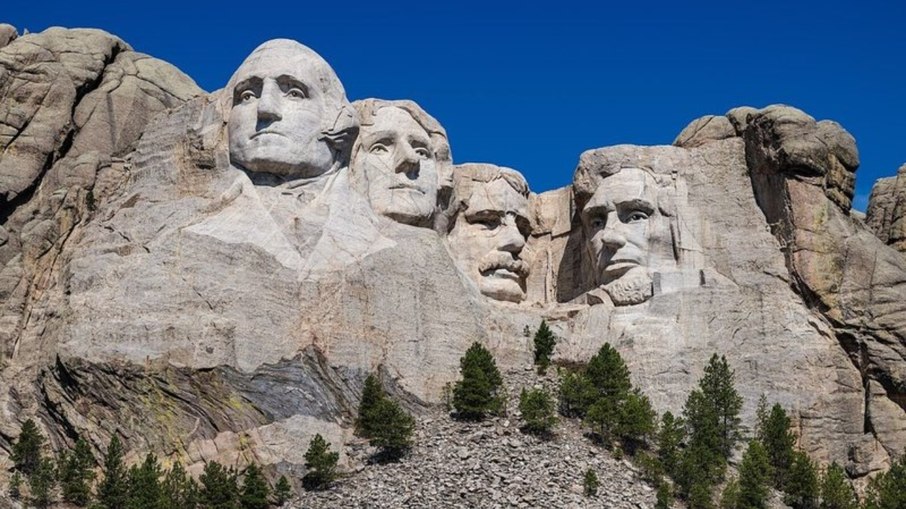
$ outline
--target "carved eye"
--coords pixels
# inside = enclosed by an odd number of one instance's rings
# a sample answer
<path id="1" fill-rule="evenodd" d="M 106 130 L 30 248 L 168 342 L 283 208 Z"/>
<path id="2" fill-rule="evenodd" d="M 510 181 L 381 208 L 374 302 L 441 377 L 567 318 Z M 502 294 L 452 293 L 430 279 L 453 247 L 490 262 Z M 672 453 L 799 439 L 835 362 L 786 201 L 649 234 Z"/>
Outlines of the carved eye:
<path id="1" fill-rule="evenodd" d="M 241 93 L 239 97 L 241 102 L 247 102 L 255 98 L 256 96 L 254 92 L 250 90 L 246 90 Z"/>
<path id="2" fill-rule="evenodd" d="M 501 221 L 499 217 L 481 217 L 473 220 L 473 224 L 477 224 L 481 226 L 487 230 L 494 230 L 500 227 Z"/>
<path id="3" fill-rule="evenodd" d="M 592 229 L 603 229 L 606 224 L 606 220 L 602 217 L 595 217 L 590 220 L 589 224 Z"/>
<path id="4" fill-rule="evenodd" d="M 369 148 L 369 153 L 376 154 L 385 154 L 389 152 L 389 148 L 385 144 L 381 143 L 375 143 Z"/>
<path id="5" fill-rule="evenodd" d="M 646 220 L 650 217 L 646 212 L 639 210 L 635 210 L 630 213 L 627 218 L 627 222 L 637 222 Z"/>
<path id="6" fill-rule="evenodd" d="M 415 149 L 415 153 L 422 159 L 430 159 L 432 156 L 431 151 L 424 147 L 416 147 Z"/>
<path id="7" fill-rule="evenodd" d="M 306 98 L 306 95 L 304 91 L 299 88 L 296 87 L 289 89 L 286 95 L 290 97 L 298 99 L 302 99 Z"/>

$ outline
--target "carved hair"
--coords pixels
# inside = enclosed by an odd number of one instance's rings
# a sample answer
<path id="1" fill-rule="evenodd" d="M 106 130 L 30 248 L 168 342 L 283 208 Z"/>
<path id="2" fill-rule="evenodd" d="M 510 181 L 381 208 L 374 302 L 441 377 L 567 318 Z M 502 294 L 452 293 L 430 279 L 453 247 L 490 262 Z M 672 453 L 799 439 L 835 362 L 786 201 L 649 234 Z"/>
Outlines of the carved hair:
<path id="1" fill-rule="evenodd" d="M 652 178 L 657 185 L 657 206 L 662 215 L 673 216 L 676 212 L 669 192 L 670 176 L 659 173 L 654 170 L 657 161 L 652 159 L 647 153 L 636 149 L 643 149 L 648 147 L 618 146 L 587 151 L 582 154 L 573 178 L 573 188 L 577 209 L 581 210 L 599 187 L 603 180 L 629 168 L 640 170 Z"/>
<path id="2" fill-rule="evenodd" d="M 439 163 L 450 163 L 452 160 L 450 147 L 445 130 L 438 121 L 426 112 L 415 102 L 408 100 L 385 100 L 372 98 L 353 102 L 352 106 L 358 114 L 358 119 L 361 126 L 369 126 L 374 125 L 374 120 L 379 110 L 389 107 L 396 107 L 408 113 L 419 126 L 423 128 L 428 135 L 431 142 L 435 160 Z M 357 140 L 352 149 L 353 158 L 362 145 Z"/>
<path id="3" fill-rule="evenodd" d="M 450 204 L 442 215 L 444 220 L 440 229 L 449 232 L 454 226 L 454 218 L 467 207 L 476 184 L 488 184 L 497 180 L 503 180 L 514 190 L 523 197 L 528 198 L 530 194 L 528 183 L 521 173 L 513 169 L 489 164 L 471 163 L 454 166 L 453 178 L 454 182 L 453 189 L 453 194 Z"/>

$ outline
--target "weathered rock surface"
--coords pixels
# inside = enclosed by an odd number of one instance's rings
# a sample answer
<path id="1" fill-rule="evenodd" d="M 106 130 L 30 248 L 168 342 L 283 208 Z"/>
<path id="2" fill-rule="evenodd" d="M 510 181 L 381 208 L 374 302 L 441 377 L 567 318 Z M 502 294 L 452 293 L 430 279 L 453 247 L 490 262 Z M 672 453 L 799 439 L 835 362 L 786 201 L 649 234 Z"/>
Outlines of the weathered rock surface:
<path id="1" fill-rule="evenodd" d="M 895 177 L 880 178 L 873 187 L 866 212 L 866 224 L 882 241 L 901 252 L 906 251 L 906 165 L 902 165 Z"/>
<path id="2" fill-rule="evenodd" d="M 820 461 L 840 461 L 858 478 L 884 467 L 906 444 L 906 286 L 906 260 L 898 250 L 897 180 L 881 184 L 866 221 L 882 238 L 849 214 L 859 153 L 844 128 L 789 107 L 741 108 L 695 120 L 668 147 L 615 146 L 582 153 L 572 186 L 534 195 L 516 171 L 485 164 L 451 165 L 442 127 L 414 103 L 358 103 L 396 105 L 356 115 L 332 70 L 315 53 L 289 40 L 266 43 L 247 60 L 225 90 L 207 96 L 174 67 L 138 53 L 101 31 L 53 29 L 20 37 L 0 50 L 0 353 L 0 463 L 24 418 L 37 415 L 55 448 L 86 435 L 98 451 L 116 434 L 137 454 L 148 449 L 199 470 L 204 461 L 264 463 L 270 472 L 302 477 L 305 445 L 316 432 L 337 445 L 350 442 L 352 420 L 365 375 L 379 369 L 389 391 L 424 419 L 414 459 L 388 478 L 438 469 L 436 476 L 465 475 L 464 485 L 409 484 L 411 497 L 486 501 L 496 479 L 515 479 L 520 462 L 500 459 L 498 470 L 474 470 L 473 455 L 495 453 L 442 437 L 455 426 L 435 416 L 445 386 L 457 378 L 459 357 L 474 340 L 489 345 L 503 369 L 522 369 L 532 363 L 531 339 L 522 333 L 546 319 L 560 337 L 555 354 L 563 362 L 584 362 L 607 341 L 617 347 L 658 410 L 678 411 L 712 352 L 725 353 L 737 374 L 747 423 L 762 392 L 791 412 L 801 445 Z M 609 458 L 562 456 L 521 476 L 536 504 L 554 505 L 576 497 L 537 482 L 548 470 L 590 461 L 605 468 Z M 404 499 L 381 499 L 381 481 L 360 476 L 350 484 L 357 503 L 405 504 Z M 303 164 L 285 159 L 293 150 L 272 151 L 289 123 Z M 380 123 L 396 135 L 355 143 L 360 125 L 369 137 Z M 555 455 L 552 444 L 527 442 L 530 455 Z M 305 503 L 331 505 L 331 496 L 353 496 L 341 489 Z M 499 422 L 470 433 L 507 434 Z M 631 477 L 616 477 L 614 490 L 630 490 Z M 341 461 L 352 468 L 359 459 L 353 446 Z M 501 487 L 499 504 L 512 504 Z"/>

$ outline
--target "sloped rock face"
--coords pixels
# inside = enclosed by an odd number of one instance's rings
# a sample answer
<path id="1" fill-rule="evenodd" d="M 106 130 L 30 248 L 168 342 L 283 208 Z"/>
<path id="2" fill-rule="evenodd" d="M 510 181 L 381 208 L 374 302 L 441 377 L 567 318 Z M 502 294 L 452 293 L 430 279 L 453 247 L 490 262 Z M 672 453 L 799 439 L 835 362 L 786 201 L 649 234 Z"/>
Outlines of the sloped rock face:
<path id="1" fill-rule="evenodd" d="M 895 177 L 880 178 L 873 187 L 866 212 L 866 223 L 876 236 L 895 249 L 901 252 L 906 251 L 906 198 L 906 176 L 906 165 L 902 165 Z"/>
<path id="2" fill-rule="evenodd" d="M 0 243 L 0 367 L 0 457 L 25 417 L 38 416 L 56 447 L 86 435 L 99 450 L 117 434 L 137 453 L 149 449 L 198 469 L 209 459 L 233 464 L 256 460 L 279 472 L 302 475 L 306 443 L 317 432 L 335 444 L 347 443 L 364 376 L 378 370 L 387 389 L 414 411 L 428 414 L 457 376 L 459 358 L 474 340 L 490 346 L 502 368 L 520 369 L 532 363 L 531 339 L 522 332 L 546 319 L 560 336 L 555 355 L 563 362 L 584 362 L 607 341 L 618 348 L 657 409 L 677 412 L 713 352 L 725 354 L 735 369 L 749 422 L 760 393 L 783 404 L 793 416 L 802 446 L 820 460 L 845 462 L 854 477 L 876 471 L 905 446 L 903 283 L 906 259 L 849 215 L 858 156 L 854 141 L 840 126 L 787 107 L 739 108 L 692 122 L 670 147 L 615 146 L 582 153 L 572 186 L 535 195 L 517 171 L 488 164 L 453 165 L 445 132 L 436 121 L 412 102 L 369 100 L 350 105 L 332 69 L 313 52 L 292 41 L 271 41 L 252 53 L 223 91 L 207 96 L 177 70 L 102 32 L 54 30 L 15 39 L 0 50 L 0 190 L 4 209 Z M 875 228 L 894 230 L 895 205 L 866 219 Z"/>

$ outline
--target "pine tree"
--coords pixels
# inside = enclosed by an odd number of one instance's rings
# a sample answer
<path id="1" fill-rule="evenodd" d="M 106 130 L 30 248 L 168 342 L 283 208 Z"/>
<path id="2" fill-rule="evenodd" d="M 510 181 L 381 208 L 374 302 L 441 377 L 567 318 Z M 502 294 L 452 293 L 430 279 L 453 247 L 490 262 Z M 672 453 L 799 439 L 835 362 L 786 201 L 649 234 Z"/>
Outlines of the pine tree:
<path id="1" fill-rule="evenodd" d="M 717 428 L 719 439 L 719 448 L 725 458 L 729 458 L 735 445 L 739 438 L 739 415 L 742 405 L 742 399 L 734 387 L 735 373 L 730 368 L 725 357 L 713 354 L 699 383 L 702 393 L 715 410 L 717 417 Z"/>
<path id="2" fill-rule="evenodd" d="M 62 490 L 62 497 L 64 501 L 81 507 L 87 506 L 91 498 L 91 491 L 90 486 L 95 477 L 93 470 L 95 460 L 90 450 L 89 444 L 80 437 L 76 442 L 72 451 L 61 454 L 58 470 L 60 483 Z"/>
<path id="3" fill-rule="evenodd" d="M 453 391 L 453 404 L 461 418 L 472 419 L 482 419 L 486 414 L 499 412 L 502 408 L 502 400 L 498 394 L 502 384 L 502 377 L 489 351 L 476 342 L 467 351 L 460 361 L 460 366 L 462 379 L 457 382 Z"/>
<path id="4" fill-rule="evenodd" d="M 817 468 L 812 460 L 803 451 L 794 451 L 789 468 L 786 475 L 784 502 L 794 509 L 817 509 L 819 497 L 819 484 Z"/>
<path id="5" fill-rule="evenodd" d="M 756 422 L 753 432 L 756 439 L 763 441 L 763 431 L 767 422 L 770 413 L 770 409 L 767 397 L 763 392 L 759 398 L 756 410 Z"/>
<path id="6" fill-rule="evenodd" d="M 597 398 L 597 391 L 583 372 L 569 370 L 562 376 L 559 395 L 559 410 L 561 414 L 567 417 L 577 417 L 584 418 L 590 406 L 594 403 Z"/>
<path id="7" fill-rule="evenodd" d="M 17 440 L 12 446 L 11 453 L 11 459 L 14 464 L 14 468 L 18 470 L 27 476 L 33 474 L 41 464 L 42 460 L 42 449 L 45 442 L 45 438 L 38 428 L 34 420 L 29 419 L 24 422 Z"/>
<path id="8" fill-rule="evenodd" d="M 596 473 L 593 469 L 589 468 L 584 474 L 583 483 L 583 489 L 585 496 L 589 497 L 593 497 L 597 495 L 597 491 L 599 486 L 599 481 L 598 477 Z"/>
<path id="9" fill-rule="evenodd" d="M 795 437 L 790 430 L 790 420 L 785 411 L 779 404 L 775 404 L 771 409 L 761 428 L 761 435 L 760 440 L 764 446 L 769 458 L 770 463 L 773 469 L 773 486 L 778 489 L 783 489 L 792 460 L 794 451 Z"/>
<path id="10" fill-rule="evenodd" d="M 612 404 L 618 403 L 624 399 L 631 389 L 630 374 L 628 368 L 620 355 L 609 343 L 605 343 L 596 355 L 592 357 L 586 369 L 585 374 L 591 384 L 598 392 L 599 397 L 602 397 Z"/>
<path id="11" fill-rule="evenodd" d="M 751 440 L 743 457 L 739 469 L 739 507 L 746 509 L 764 509 L 767 504 L 772 475 L 771 468 L 768 455 L 763 445 L 758 440 Z"/>
<path id="12" fill-rule="evenodd" d="M 389 398 L 381 399 L 370 414 L 371 435 L 369 442 L 372 446 L 381 448 L 382 459 L 391 460 L 396 460 L 406 453 L 412 444 L 412 436 L 414 432 L 415 422 L 411 415 L 402 408 L 398 402 Z"/>
<path id="13" fill-rule="evenodd" d="M 135 465 L 129 469 L 128 480 L 128 496 L 127 509 L 157 509 L 161 503 L 162 493 L 160 481 L 162 470 L 159 461 L 153 453 L 149 452 L 141 465 Z"/>
<path id="14" fill-rule="evenodd" d="M 275 502 L 277 506 L 283 506 L 292 496 L 293 492 L 288 480 L 285 476 L 281 475 L 275 487 L 274 498 L 275 496 Z"/>
<path id="15" fill-rule="evenodd" d="M 253 463 L 246 469 L 241 490 L 240 499 L 240 504 L 243 509 L 266 509 L 269 505 L 268 498 L 270 494 L 269 487 L 259 467 Z"/>
<path id="16" fill-rule="evenodd" d="M 675 479 L 680 455 L 680 446 L 685 436 L 685 432 L 684 423 L 682 419 L 675 418 L 672 413 L 668 411 L 662 416 L 661 423 L 657 438 L 658 457 L 664 469 L 668 476 Z"/>
<path id="17" fill-rule="evenodd" d="M 21 499 L 22 495 L 21 489 L 22 485 L 22 478 L 21 474 L 17 470 L 11 476 L 8 494 L 11 499 L 16 500 Z"/>
<path id="18" fill-rule="evenodd" d="M 691 485 L 686 501 L 688 509 L 710 509 L 714 508 L 712 490 L 712 485 L 705 482 L 697 481 Z"/>
<path id="19" fill-rule="evenodd" d="M 901 509 L 906 507 L 906 453 L 894 461 L 889 470 L 879 475 L 870 482 L 866 498 L 865 509 Z"/>
<path id="20" fill-rule="evenodd" d="M 673 502 L 673 496 L 669 485 L 665 482 L 661 482 L 657 488 L 655 509 L 670 509 Z"/>
<path id="21" fill-rule="evenodd" d="M 618 421 L 616 431 L 623 444 L 624 448 L 632 456 L 640 446 L 645 444 L 656 429 L 656 414 L 652 408 L 649 398 L 636 388 L 629 392 L 625 399 L 620 405 Z"/>
<path id="22" fill-rule="evenodd" d="M 719 506 L 720 509 L 740 509 L 740 488 L 738 478 L 732 478 L 725 486 L 721 495 Z"/>
<path id="23" fill-rule="evenodd" d="M 858 509 L 859 505 L 854 490 L 848 481 L 844 469 L 834 462 L 827 468 L 822 476 L 820 483 L 821 509 Z"/>
<path id="24" fill-rule="evenodd" d="M 195 509 L 198 503 L 198 485 L 186 472 L 183 466 L 177 462 L 166 473 L 163 481 L 161 485 L 161 509 Z"/>
<path id="25" fill-rule="evenodd" d="M 329 452 L 330 444 L 320 434 L 316 434 L 311 441 L 308 449 L 305 455 L 307 473 L 303 479 L 303 483 L 306 489 L 311 490 L 320 490 L 326 488 L 337 476 L 336 468 L 339 457 L 339 452 Z M 371 409 L 370 413 L 374 413 L 375 409 Z"/>
<path id="26" fill-rule="evenodd" d="M 556 341 L 556 337 L 546 323 L 543 319 L 533 338 L 534 346 L 534 356 L 535 364 L 539 366 L 539 373 L 543 373 L 550 364 L 554 348 Z"/>
<path id="27" fill-rule="evenodd" d="M 371 436 L 371 431 L 368 427 L 369 423 L 365 417 L 373 410 L 379 401 L 385 397 L 385 394 L 378 378 L 375 374 L 369 374 L 365 381 L 362 395 L 358 409 L 358 414 L 356 422 L 356 434 L 363 437 L 367 438 Z"/>
<path id="28" fill-rule="evenodd" d="M 114 436 L 108 445 L 103 464 L 103 479 L 98 486 L 97 501 L 99 506 L 104 509 L 122 509 L 126 506 L 128 498 L 128 485 L 127 472 L 123 460 L 123 450 L 122 445 L 118 437 Z"/>
<path id="29" fill-rule="evenodd" d="M 55 486 L 56 480 L 54 465 L 52 460 L 48 458 L 42 458 L 36 468 L 28 477 L 29 486 L 31 495 L 30 500 L 31 505 L 39 509 L 48 508 L 53 501 L 53 491 Z"/>
<path id="30" fill-rule="evenodd" d="M 696 504 L 705 504 L 705 494 L 710 502 L 711 488 L 720 480 L 726 465 L 726 459 L 720 451 L 720 444 L 717 413 L 714 407 L 705 397 L 701 390 L 695 389 L 689 395 L 683 410 L 688 444 L 680 455 L 675 475 L 680 495 L 688 500 L 691 506 L 693 494 L 697 499 Z"/>
<path id="31" fill-rule="evenodd" d="M 199 502 L 206 509 L 238 509 L 238 481 L 236 473 L 232 468 L 228 469 L 215 461 L 206 464 L 203 472 L 199 478 L 200 485 Z"/>
<path id="32" fill-rule="evenodd" d="M 557 420 L 554 414 L 554 402 L 548 393 L 543 389 L 533 389 L 527 390 L 523 389 L 520 395 L 519 410 L 525 423 L 523 428 L 526 432 L 536 434 L 545 434 L 550 432 Z"/>

